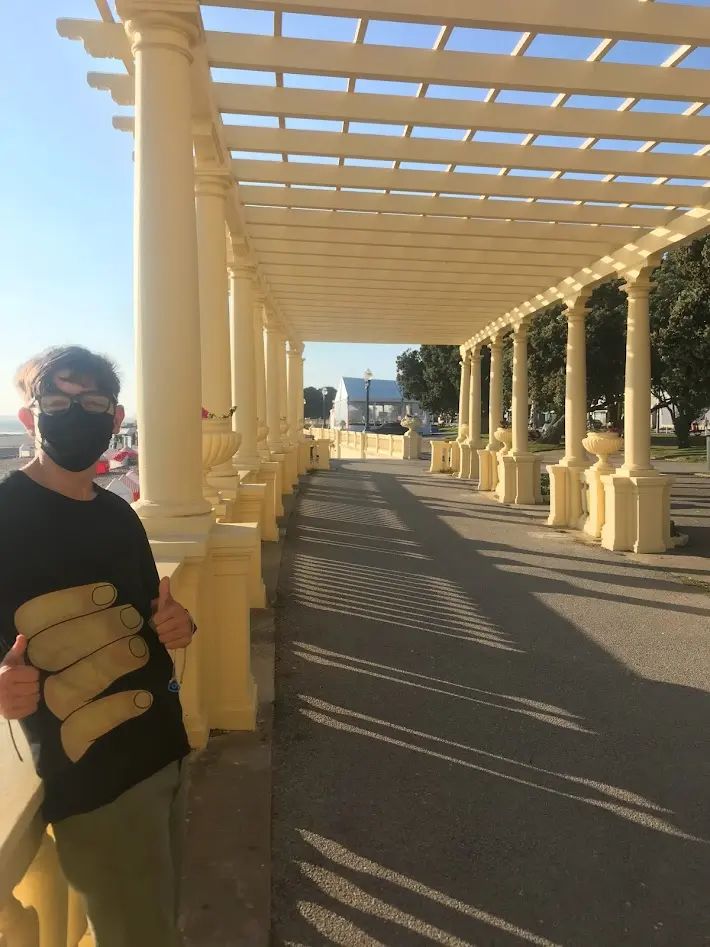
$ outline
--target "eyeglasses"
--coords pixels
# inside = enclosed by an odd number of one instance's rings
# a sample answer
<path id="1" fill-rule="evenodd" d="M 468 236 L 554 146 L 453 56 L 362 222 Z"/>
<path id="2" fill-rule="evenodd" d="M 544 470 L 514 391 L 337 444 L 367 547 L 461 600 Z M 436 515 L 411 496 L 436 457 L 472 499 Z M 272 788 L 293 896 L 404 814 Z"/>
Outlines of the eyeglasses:
<path id="1" fill-rule="evenodd" d="M 49 393 L 38 398 L 35 403 L 39 408 L 40 412 L 49 416 L 57 416 L 67 413 L 73 404 L 78 404 L 86 413 L 98 415 L 115 412 L 116 402 L 112 397 L 94 391 L 86 391 L 74 396 L 61 393 Z"/>

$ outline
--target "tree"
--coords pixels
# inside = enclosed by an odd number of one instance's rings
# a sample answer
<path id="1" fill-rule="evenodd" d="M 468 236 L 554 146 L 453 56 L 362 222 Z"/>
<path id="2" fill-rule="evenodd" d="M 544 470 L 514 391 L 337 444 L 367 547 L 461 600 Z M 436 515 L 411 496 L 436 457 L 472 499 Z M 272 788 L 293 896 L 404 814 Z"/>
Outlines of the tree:
<path id="1" fill-rule="evenodd" d="M 322 395 L 321 390 L 311 386 L 304 389 L 304 397 L 305 401 L 304 412 L 304 416 L 311 419 L 327 418 L 333 403 L 336 393 L 336 389 L 329 386 L 327 389 L 328 393 L 325 397 L 325 403 Z"/>
<path id="2" fill-rule="evenodd" d="M 589 410 L 607 410 L 612 421 L 619 422 L 623 399 L 625 380 L 626 295 L 621 288 L 621 280 L 616 280 L 601 285 L 591 294 L 586 322 L 587 348 L 587 389 Z M 543 440 L 550 443 L 557 443 L 562 434 L 565 401 L 567 325 L 564 306 L 560 304 L 551 307 L 530 322 L 528 342 L 529 398 L 538 412 L 548 412 L 556 415 L 557 421 Z M 504 350 L 504 403 L 509 405 L 512 368 L 512 348 Z"/>
<path id="3" fill-rule="evenodd" d="M 424 409 L 438 415 L 454 416 L 458 410 L 460 383 L 460 352 L 457 346 L 422 345 L 418 350 L 408 349 L 397 357 L 397 379 L 402 388 L 405 397 L 417 400 Z"/>
<path id="4" fill-rule="evenodd" d="M 704 238 L 667 254 L 655 275 L 657 289 L 651 300 L 653 359 L 653 389 L 662 404 L 670 410 L 679 446 L 688 447 L 691 425 L 710 407 L 710 239 Z"/>

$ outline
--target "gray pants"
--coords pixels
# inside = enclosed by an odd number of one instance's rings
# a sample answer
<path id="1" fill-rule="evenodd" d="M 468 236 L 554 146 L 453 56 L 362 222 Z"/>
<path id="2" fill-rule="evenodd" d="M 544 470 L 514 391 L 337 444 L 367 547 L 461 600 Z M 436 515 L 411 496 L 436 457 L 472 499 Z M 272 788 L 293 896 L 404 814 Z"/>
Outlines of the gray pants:
<path id="1" fill-rule="evenodd" d="M 182 839 L 184 833 L 186 784 L 184 760 L 182 764 L 175 762 L 125 792 L 113 802 L 96 810 L 62 820 L 53 826 L 59 858 L 68 883 L 85 898 L 87 912 L 97 947 L 180 947 L 177 920 Z"/>

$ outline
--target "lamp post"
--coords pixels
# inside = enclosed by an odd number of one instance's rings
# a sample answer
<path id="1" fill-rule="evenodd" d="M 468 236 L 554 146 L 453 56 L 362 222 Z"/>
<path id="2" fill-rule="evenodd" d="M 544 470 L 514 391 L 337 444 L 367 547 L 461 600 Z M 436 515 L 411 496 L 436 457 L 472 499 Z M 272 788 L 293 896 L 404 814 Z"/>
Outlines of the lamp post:
<path id="1" fill-rule="evenodd" d="M 323 425 L 324 429 L 326 425 L 326 417 L 325 400 L 328 394 L 328 388 L 324 386 L 321 390 L 322 398 L 322 407 Z"/>
<path id="2" fill-rule="evenodd" d="M 366 369 L 363 375 L 365 386 L 366 405 L 365 410 L 365 416 L 364 431 L 368 431 L 369 425 L 370 386 L 373 377 L 373 373 L 368 369 Z"/>

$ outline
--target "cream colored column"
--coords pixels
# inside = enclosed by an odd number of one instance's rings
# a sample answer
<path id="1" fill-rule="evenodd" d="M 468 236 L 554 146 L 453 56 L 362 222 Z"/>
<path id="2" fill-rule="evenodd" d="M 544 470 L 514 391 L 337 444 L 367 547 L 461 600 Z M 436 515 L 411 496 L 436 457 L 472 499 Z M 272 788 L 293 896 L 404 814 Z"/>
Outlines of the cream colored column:
<path id="1" fill-rule="evenodd" d="M 527 344 L 527 326 L 524 322 L 515 327 L 513 335 L 512 409 L 512 456 L 528 453 L 529 408 L 528 385 Z"/>
<path id="2" fill-rule="evenodd" d="M 210 513 L 210 504 L 202 497 L 202 465 L 200 333 L 190 78 L 191 47 L 199 35 L 197 20 L 162 13 L 138 11 L 132 19 L 133 2 L 118 4 L 135 58 L 134 282 L 138 428 L 140 432 L 140 457 L 141 497 L 135 506 L 152 537 L 204 528 L 202 521 L 188 526 L 186 519 Z"/>
<path id="3" fill-rule="evenodd" d="M 280 360 L 281 346 L 279 329 L 272 317 L 268 315 L 264 331 L 266 386 L 266 403 L 267 425 L 269 429 L 268 438 L 268 445 L 272 451 L 281 452 L 283 445 L 281 434 L 281 371 Z"/>
<path id="4" fill-rule="evenodd" d="M 298 459 L 297 455 L 298 447 L 297 440 L 294 430 L 294 422 L 290 396 L 288 376 L 288 362 L 287 337 L 282 331 L 279 337 L 279 371 L 280 413 L 283 449 L 285 456 L 285 465 L 284 469 L 286 480 L 285 485 L 295 486 L 298 482 Z"/>
<path id="5" fill-rule="evenodd" d="M 303 426 L 301 422 L 303 399 L 303 386 L 302 382 L 303 362 L 303 344 L 290 342 L 287 357 L 287 380 L 289 415 L 289 420 L 294 448 L 294 458 L 296 481 L 301 470 L 301 443 L 303 439 Z"/>
<path id="6" fill-rule="evenodd" d="M 489 390 L 489 397 L 488 442 L 485 448 L 478 451 L 479 463 L 479 490 L 485 492 L 495 490 L 498 482 L 498 473 L 497 454 L 503 445 L 494 438 L 494 433 L 501 423 L 502 415 L 503 392 L 502 387 L 502 340 L 496 336 L 488 343 L 491 351 Z"/>
<path id="7" fill-rule="evenodd" d="M 637 553 L 662 553 L 673 545 L 670 533 L 670 494 L 673 478 L 662 476 L 652 467 L 650 454 L 651 436 L 651 352 L 649 298 L 651 287 L 650 279 L 655 261 L 637 273 L 626 277 L 628 299 L 625 401 L 625 462 L 617 473 L 601 477 L 605 493 L 605 521 L 602 531 L 602 546 L 614 550 L 632 550 Z"/>
<path id="8" fill-rule="evenodd" d="M 275 520 L 284 514 L 282 499 L 282 473 L 283 465 L 273 458 L 267 442 L 268 433 L 265 360 L 264 315 L 265 297 L 259 283 L 255 278 L 253 286 L 253 335 L 256 375 L 257 441 L 258 453 L 261 460 L 261 468 L 258 475 L 261 482 L 267 484 L 267 508 L 265 514 L 265 528 L 263 532 L 264 538 L 269 541 L 278 541 L 278 531 Z M 274 529 L 271 529 L 272 513 L 273 517 Z"/>
<path id="9" fill-rule="evenodd" d="M 299 425 L 302 412 L 303 395 L 302 378 L 303 361 L 302 357 L 303 345 L 299 343 L 289 342 L 287 357 L 287 381 L 288 403 L 289 410 L 288 415 L 292 439 L 300 440 L 300 429 Z"/>
<path id="10" fill-rule="evenodd" d="M 499 451 L 502 445 L 493 435 L 503 421 L 503 373 L 502 350 L 502 338 L 496 337 L 490 341 L 491 356 L 489 394 L 489 433 L 488 450 L 495 452 Z"/>
<path id="11" fill-rule="evenodd" d="M 456 448 L 453 453 L 454 461 L 454 474 L 460 478 L 467 478 L 470 468 L 469 429 L 468 423 L 470 392 L 471 368 L 467 350 L 462 346 L 460 350 L 461 358 L 461 374 L 459 404 L 459 419 L 458 434 L 456 442 Z"/>
<path id="12" fill-rule="evenodd" d="M 237 407 L 233 418 L 235 430 L 241 434 L 241 443 L 235 457 L 235 463 L 241 469 L 259 469 L 261 462 L 258 451 L 257 408 L 257 378 L 254 331 L 253 271 L 238 255 L 241 246 L 233 244 L 233 259 L 229 267 L 230 295 L 230 319 L 232 366 L 232 403 Z"/>
<path id="13" fill-rule="evenodd" d="M 655 474 L 650 458 L 651 434 L 651 354 L 649 296 L 652 285 L 650 279 L 652 267 L 641 271 L 636 279 L 628 278 L 626 288 L 628 300 L 624 420 L 625 451 L 622 471 L 630 476 L 646 476 Z"/>
<path id="14" fill-rule="evenodd" d="M 470 380 L 469 409 L 468 413 L 469 435 L 468 439 L 470 464 L 467 474 L 469 479 L 479 479 L 479 464 L 478 451 L 480 447 L 481 435 L 481 405 L 482 397 L 481 374 L 481 348 L 477 346 L 468 353 L 471 365 Z"/>
<path id="15" fill-rule="evenodd" d="M 282 443 L 285 447 L 291 445 L 291 431 L 288 389 L 287 356 L 287 336 L 281 331 L 278 335 L 278 373 L 279 407 L 281 426 Z"/>
<path id="16" fill-rule="evenodd" d="M 195 180 L 199 276 L 201 362 L 202 374 L 202 407 L 219 417 L 202 421 L 203 461 L 206 479 L 203 485 L 203 494 L 217 504 L 237 488 L 231 460 L 238 444 L 228 413 L 232 404 L 229 335 L 228 291 L 226 265 L 225 218 L 226 198 L 233 179 L 227 171 L 198 171 Z"/>
<path id="17" fill-rule="evenodd" d="M 466 352 L 462 347 L 461 373 L 459 407 L 459 422 L 458 441 L 461 443 L 468 438 L 469 408 L 471 376 L 471 364 Z"/>
<path id="18" fill-rule="evenodd" d="M 575 528 L 580 525 L 584 510 L 583 495 L 585 480 L 584 472 L 589 464 L 583 443 L 586 433 L 587 395 L 586 344 L 586 309 L 589 293 L 584 293 L 567 300 L 567 325 L 565 412 L 565 454 L 560 463 L 549 468 L 550 482 L 550 508 L 549 525 Z"/>
<path id="19" fill-rule="evenodd" d="M 267 421 L 266 373 L 265 362 L 264 315 L 265 298 L 257 281 L 254 283 L 254 339 L 256 378 L 257 428 L 258 449 L 260 457 L 267 462 L 270 458 L 270 452 L 268 447 L 267 438 L 269 431 Z"/>
<path id="20" fill-rule="evenodd" d="M 514 330 L 514 336 L 512 392 L 512 448 L 510 455 L 514 472 L 514 497 L 513 502 L 517 505 L 534 505 L 540 492 L 539 485 L 540 466 L 529 450 L 528 436 L 529 426 L 528 343 L 528 325 L 522 321 Z"/>
<path id="21" fill-rule="evenodd" d="M 570 303 L 566 314 L 568 325 L 565 406 L 565 446 L 564 465 L 570 467 L 583 467 L 587 465 L 588 459 L 583 446 L 583 441 L 586 435 L 587 397 L 586 328 L 586 307 L 588 296 L 583 294 Z"/>
<path id="22" fill-rule="evenodd" d="M 225 415 L 229 412 L 232 402 L 229 348 L 230 335 L 225 233 L 225 213 L 226 197 L 233 178 L 226 172 L 198 172 L 195 181 L 199 270 L 200 334 L 202 381 L 202 405 L 211 413 Z"/>

